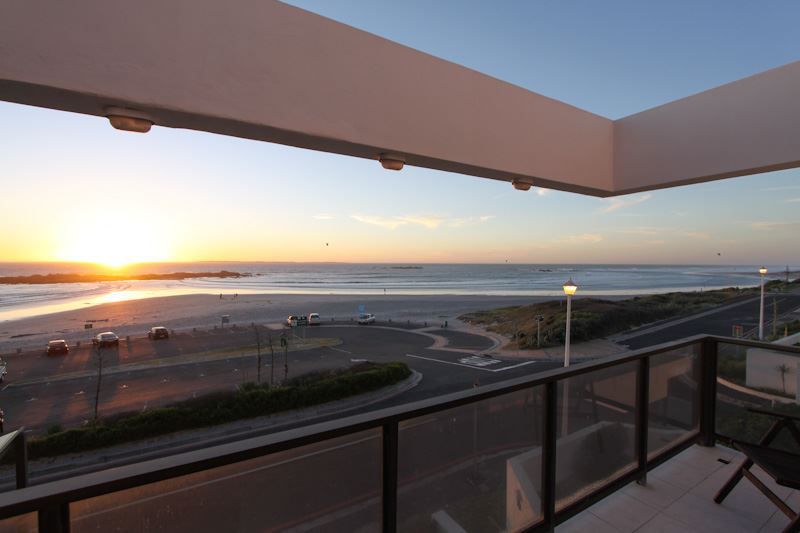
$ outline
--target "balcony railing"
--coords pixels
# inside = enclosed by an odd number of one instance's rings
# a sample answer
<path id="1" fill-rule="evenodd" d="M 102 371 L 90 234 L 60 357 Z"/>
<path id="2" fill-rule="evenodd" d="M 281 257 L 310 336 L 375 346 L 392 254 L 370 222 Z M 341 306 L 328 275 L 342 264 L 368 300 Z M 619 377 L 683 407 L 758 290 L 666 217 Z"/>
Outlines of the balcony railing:
<path id="1" fill-rule="evenodd" d="M 15 490 L 0 495 L 0 531 L 17 528 L 45 532 L 135 530 L 140 531 L 263 531 L 268 530 L 433 531 L 457 524 L 467 530 L 551 531 L 555 526 L 632 481 L 644 482 L 648 471 L 693 444 L 714 445 L 718 418 L 738 417 L 751 399 L 742 386 L 718 380 L 719 357 L 739 376 L 744 364 L 750 381 L 749 351 L 761 350 L 780 357 L 797 357 L 800 349 L 729 338 L 698 336 L 676 342 L 414 403 Z M 770 393 L 758 392 L 757 401 L 770 398 Z M 786 373 L 766 377 L 777 383 Z M 762 370 L 769 375 L 771 362 Z"/>

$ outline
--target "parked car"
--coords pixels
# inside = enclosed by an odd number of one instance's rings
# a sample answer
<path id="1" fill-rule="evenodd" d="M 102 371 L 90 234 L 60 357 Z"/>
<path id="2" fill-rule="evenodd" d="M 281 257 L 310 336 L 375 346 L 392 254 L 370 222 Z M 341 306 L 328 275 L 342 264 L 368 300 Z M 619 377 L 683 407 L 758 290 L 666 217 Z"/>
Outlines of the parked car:
<path id="1" fill-rule="evenodd" d="M 372 314 L 360 314 L 357 321 L 358 324 L 364 324 L 362 325 L 373 324 L 375 321 L 375 316 Z"/>
<path id="2" fill-rule="evenodd" d="M 301 316 L 295 315 L 289 315 L 286 322 L 289 327 L 294 327 L 308 325 L 308 316 L 299 315 Z"/>
<path id="3" fill-rule="evenodd" d="M 169 333 L 166 327 L 152 327 L 148 333 L 148 337 L 150 340 L 169 339 Z"/>
<path id="4" fill-rule="evenodd" d="M 321 324 L 321 319 L 318 313 L 310 313 L 308 316 L 308 325 L 312 326 Z"/>
<path id="5" fill-rule="evenodd" d="M 3 382 L 5 377 L 7 373 L 7 364 L 1 357 L 0 360 L 0 382 Z"/>
<path id="6" fill-rule="evenodd" d="M 119 337 L 115 333 L 111 332 L 103 332 L 93 337 L 92 341 L 93 345 L 99 348 L 108 347 L 119 347 Z"/>
<path id="7" fill-rule="evenodd" d="M 69 354 L 69 346 L 67 342 L 63 340 L 53 340 L 49 341 L 47 345 L 46 350 L 47 355 L 65 354 Z"/>

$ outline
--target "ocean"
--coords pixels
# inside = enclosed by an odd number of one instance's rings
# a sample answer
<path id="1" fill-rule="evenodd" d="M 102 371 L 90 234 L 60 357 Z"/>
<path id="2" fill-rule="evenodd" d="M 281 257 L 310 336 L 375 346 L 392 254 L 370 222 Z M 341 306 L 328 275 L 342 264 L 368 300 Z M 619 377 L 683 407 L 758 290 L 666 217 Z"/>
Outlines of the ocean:
<path id="1" fill-rule="evenodd" d="M 39 285 L 0 285 L 0 321 L 80 308 L 110 302 L 158 296 L 204 293 L 326 294 L 357 295 L 430 295 L 557 296 L 561 294 L 561 286 L 569 277 L 579 286 L 578 295 L 626 295 L 753 286 L 759 284 L 758 265 L 611 265 L 455 264 L 382 264 L 227 262 L 194 262 L 190 263 L 157 263 L 137 265 L 128 269 L 138 273 L 209 272 L 224 270 L 252 274 L 243 278 L 199 278 L 183 280 L 107 282 Z M 0 263 L 0 276 L 10 276 L 55 273 L 91 273 L 95 268 L 84 264 L 68 263 Z M 771 273 L 779 276 L 786 266 L 769 268 Z"/>

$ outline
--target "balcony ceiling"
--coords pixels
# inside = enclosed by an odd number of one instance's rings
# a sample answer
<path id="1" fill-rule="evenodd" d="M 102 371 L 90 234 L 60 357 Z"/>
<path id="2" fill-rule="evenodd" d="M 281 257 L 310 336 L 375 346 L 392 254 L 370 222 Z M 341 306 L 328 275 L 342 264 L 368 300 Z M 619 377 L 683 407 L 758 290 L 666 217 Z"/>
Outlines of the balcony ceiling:
<path id="1" fill-rule="evenodd" d="M 162 127 L 186 128 L 377 160 L 381 154 L 391 154 L 412 165 L 500 180 L 521 180 L 543 187 L 599 196 L 610 196 L 800 166 L 800 104 L 800 62 L 795 62 L 615 121 L 275 0 L 237 0 L 221 3 L 208 0 L 138 1 L 77 0 L 73 2 L 10 0 L 3 4 L 0 20 L 0 100 L 100 116 L 107 115 L 109 106 L 131 109 Z"/>

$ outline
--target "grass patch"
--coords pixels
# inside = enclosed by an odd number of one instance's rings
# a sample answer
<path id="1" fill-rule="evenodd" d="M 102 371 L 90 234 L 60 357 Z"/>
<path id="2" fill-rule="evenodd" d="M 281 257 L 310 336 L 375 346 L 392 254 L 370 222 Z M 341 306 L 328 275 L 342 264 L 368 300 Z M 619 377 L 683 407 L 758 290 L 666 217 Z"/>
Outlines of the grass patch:
<path id="1" fill-rule="evenodd" d="M 245 384 L 237 391 L 215 393 L 135 414 L 123 414 L 107 418 L 96 425 L 51 432 L 42 437 L 31 439 L 28 443 L 28 452 L 31 459 L 54 456 L 96 449 L 171 433 L 176 431 L 199 428 L 321 404 L 376 390 L 400 382 L 412 374 L 405 363 L 394 362 L 383 364 L 365 363 L 343 370 L 316 373 L 291 379 L 285 386 L 271 388 L 267 385 Z"/>
<path id="2" fill-rule="evenodd" d="M 719 290 L 696 292 L 679 292 L 636 297 L 616 301 L 591 298 L 581 298 L 573 300 L 571 337 L 574 343 L 604 337 L 657 321 L 697 313 L 731 301 L 741 296 L 755 294 L 755 289 L 728 288 Z M 525 306 L 516 306 L 465 314 L 459 318 L 466 322 L 485 327 L 489 330 L 508 336 L 521 349 L 537 348 L 537 324 L 535 317 L 539 315 L 544 316 L 541 325 L 542 347 L 563 344 L 565 335 L 566 306 L 563 298 Z"/>

